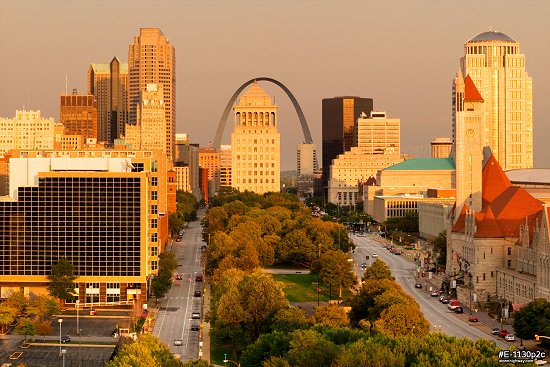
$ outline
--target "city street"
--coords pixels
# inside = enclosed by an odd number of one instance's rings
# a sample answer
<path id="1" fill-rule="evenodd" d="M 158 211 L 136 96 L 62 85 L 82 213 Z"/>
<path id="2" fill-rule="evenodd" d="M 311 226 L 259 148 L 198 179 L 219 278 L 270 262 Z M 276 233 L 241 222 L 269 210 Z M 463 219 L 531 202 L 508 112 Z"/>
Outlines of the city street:
<path id="1" fill-rule="evenodd" d="M 445 334 L 457 337 L 465 337 L 474 340 L 481 338 L 488 339 L 496 342 L 497 346 L 504 349 L 509 348 L 510 344 L 495 336 L 490 335 L 480 330 L 479 323 L 471 323 L 463 320 L 456 314 L 448 309 L 446 305 L 439 302 L 438 297 L 431 297 L 429 290 L 424 289 L 415 288 L 416 279 L 415 274 L 416 265 L 411 261 L 400 255 L 394 255 L 384 248 L 378 238 L 373 236 L 361 237 L 354 235 L 350 235 L 356 246 L 355 253 L 351 254 L 354 260 L 354 270 L 358 277 L 362 277 L 364 271 L 361 268 L 361 264 L 366 263 L 369 267 L 376 259 L 372 255 L 377 254 L 378 258 L 387 264 L 396 280 L 407 293 L 414 297 L 419 304 L 422 312 L 431 325 L 431 331 L 440 331 Z M 424 286 L 426 278 L 420 278 L 419 282 Z M 369 256 L 368 261 L 365 256 Z"/>
<path id="2" fill-rule="evenodd" d="M 201 259 L 201 246 L 207 244 L 202 239 L 202 228 L 199 220 L 189 223 L 181 241 L 173 243 L 167 250 L 175 253 L 178 264 L 176 275 L 181 276 L 181 280 L 174 280 L 171 289 L 163 299 L 159 300 L 159 308 L 153 332 L 161 341 L 168 345 L 172 353 L 180 356 L 183 361 L 199 359 L 199 336 L 202 317 L 201 306 L 203 291 L 203 283 L 196 280 L 196 274 L 202 274 Z M 195 291 L 200 291 L 201 296 L 195 295 Z"/>

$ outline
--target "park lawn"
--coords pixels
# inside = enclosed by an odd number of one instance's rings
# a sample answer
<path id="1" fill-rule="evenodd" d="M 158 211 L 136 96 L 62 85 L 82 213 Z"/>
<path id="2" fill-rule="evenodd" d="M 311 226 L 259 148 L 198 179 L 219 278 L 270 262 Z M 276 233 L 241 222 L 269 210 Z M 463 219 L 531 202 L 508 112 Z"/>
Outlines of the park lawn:
<path id="1" fill-rule="evenodd" d="M 289 302 L 315 302 L 318 300 L 317 287 L 321 289 L 319 293 L 319 300 L 322 302 L 329 302 L 329 287 L 321 283 L 317 286 L 317 276 L 310 274 L 273 274 L 273 279 L 284 283 L 284 287 L 283 289 Z M 332 293 L 331 300 L 338 300 L 338 288 L 334 289 L 331 289 Z M 345 288 L 343 291 L 343 299 L 349 298 L 351 292 Z"/>
<path id="2" fill-rule="evenodd" d="M 210 350 L 210 363 L 214 365 L 224 366 L 224 357 L 227 352 L 228 356 L 228 357 L 232 357 L 231 352 L 231 347 L 226 346 L 222 344 L 223 345 L 219 345 L 213 342 L 213 340 L 212 339 Z"/>

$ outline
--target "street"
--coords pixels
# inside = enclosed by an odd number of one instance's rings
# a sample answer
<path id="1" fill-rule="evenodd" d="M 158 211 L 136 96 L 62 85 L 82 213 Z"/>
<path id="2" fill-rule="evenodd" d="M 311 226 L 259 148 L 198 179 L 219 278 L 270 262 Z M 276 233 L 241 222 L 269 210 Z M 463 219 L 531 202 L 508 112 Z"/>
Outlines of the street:
<path id="1" fill-rule="evenodd" d="M 172 353 L 180 356 L 182 361 L 195 360 L 199 358 L 199 335 L 201 331 L 201 321 L 204 316 L 201 311 L 202 296 L 194 296 L 195 291 L 199 291 L 203 296 L 203 283 L 196 281 L 196 274 L 202 274 L 201 257 L 201 246 L 207 244 L 202 241 L 202 228 L 199 220 L 189 223 L 181 242 L 175 242 L 166 250 L 174 252 L 179 265 L 175 274 L 181 276 L 182 280 L 174 280 L 171 289 L 161 301 L 153 332 L 161 341 L 168 345 Z M 199 330 L 191 330 L 193 329 L 197 326 Z"/>
<path id="2" fill-rule="evenodd" d="M 495 342 L 499 348 L 506 349 L 510 347 L 510 343 L 506 342 L 499 338 L 488 334 L 479 329 L 478 323 L 471 323 L 463 320 L 456 314 L 448 309 L 445 304 L 440 303 L 437 297 L 431 297 L 429 290 L 416 288 L 414 287 L 416 280 L 415 273 L 416 265 L 410 259 L 406 259 L 400 255 L 394 255 L 384 248 L 377 238 L 369 236 L 365 237 L 360 237 L 356 235 L 349 234 L 356 246 L 355 252 L 352 255 L 354 262 L 354 270 L 358 277 L 362 277 L 364 271 L 361 268 L 361 264 L 366 263 L 369 267 L 376 259 L 372 255 L 377 254 L 379 259 L 383 261 L 387 264 L 396 280 L 406 292 L 412 296 L 418 302 L 425 317 L 430 323 L 431 327 L 431 331 L 439 331 L 445 334 L 459 338 L 464 337 L 473 340 L 484 338 Z M 424 284 L 426 278 L 420 278 L 421 285 Z M 368 261 L 365 256 L 369 256 Z"/>

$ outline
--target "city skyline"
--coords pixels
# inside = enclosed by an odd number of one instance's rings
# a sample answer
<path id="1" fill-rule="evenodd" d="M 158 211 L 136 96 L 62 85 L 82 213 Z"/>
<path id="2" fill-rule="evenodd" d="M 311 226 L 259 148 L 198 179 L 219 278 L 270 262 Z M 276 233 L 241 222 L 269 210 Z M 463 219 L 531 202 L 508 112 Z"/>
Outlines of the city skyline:
<path id="1" fill-rule="evenodd" d="M 550 12 L 550 4 L 542 1 L 500 1 L 497 9 L 494 2 L 437 3 L 424 1 L 366 2 L 209 2 L 155 2 L 158 7 L 144 6 L 147 2 L 67 2 L 0 1 L 0 81 L 0 117 L 10 117 L 23 108 L 41 111 L 42 117 L 59 119 L 59 96 L 65 92 L 65 75 L 68 75 L 68 90 L 86 91 L 88 66 L 92 63 L 104 63 L 116 56 L 127 63 L 128 47 L 141 27 L 159 27 L 178 52 L 176 63 L 178 85 L 176 133 L 188 133 L 192 141 L 205 146 L 212 140 L 225 105 L 240 84 L 255 77 L 271 77 L 284 83 L 294 94 L 304 111 L 316 145 L 321 149 L 321 102 L 323 98 L 348 95 L 374 99 L 374 110 L 388 112 L 388 118 L 401 118 L 402 152 L 426 157 L 430 155 L 430 142 L 435 136 L 451 137 L 451 82 L 457 72 L 467 39 L 490 29 L 502 32 L 517 40 L 526 59 L 526 68 L 533 82 L 534 168 L 550 168 L 550 152 L 542 147 L 550 135 L 550 104 L 544 103 L 550 93 L 550 74 L 547 69 L 548 49 L 540 46 L 540 41 L 550 37 L 544 14 Z M 279 106 L 282 160 L 281 169 L 296 169 L 296 144 L 303 141 L 298 119 L 290 102 L 284 93 L 273 85 L 260 84 Z M 230 128 L 226 127 L 222 144 L 230 141 Z M 132 17 L 121 17 L 124 11 L 132 11 Z"/>

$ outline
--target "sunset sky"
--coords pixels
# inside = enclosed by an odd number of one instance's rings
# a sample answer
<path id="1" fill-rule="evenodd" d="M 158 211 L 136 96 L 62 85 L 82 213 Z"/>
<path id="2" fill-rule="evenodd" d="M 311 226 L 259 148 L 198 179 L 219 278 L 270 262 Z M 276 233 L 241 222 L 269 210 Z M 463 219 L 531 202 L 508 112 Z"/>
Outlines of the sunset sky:
<path id="1" fill-rule="evenodd" d="M 375 110 L 386 111 L 389 117 L 401 119 L 402 152 L 423 156 L 429 156 L 429 142 L 436 136 L 451 136 L 451 82 L 459 66 L 464 44 L 472 36 L 491 29 L 505 33 L 518 41 L 526 59 L 526 70 L 533 79 L 534 149 L 536 168 L 550 168 L 550 150 L 545 145 L 550 138 L 550 1 L 217 1 L 22 1 L 0 0 L 0 117 L 14 117 L 16 109 L 40 109 L 43 116 L 59 119 L 59 96 L 65 92 L 65 79 L 67 74 L 69 94 L 74 87 L 82 94 L 87 93 L 87 71 L 90 63 L 108 63 L 115 55 L 126 63 L 128 48 L 141 27 L 159 27 L 175 47 L 177 64 L 177 132 L 189 133 L 192 141 L 204 145 L 213 140 L 220 117 L 230 97 L 241 84 L 255 77 L 271 77 L 285 84 L 300 102 L 319 152 L 321 147 L 321 99 L 329 97 L 348 95 L 373 98 Z M 296 145 L 304 139 L 296 115 L 288 98 L 278 87 L 261 82 L 261 86 L 273 96 L 279 106 L 282 159 L 282 169 L 296 169 Z M 229 143 L 232 120 L 231 116 L 222 142 Z"/>

